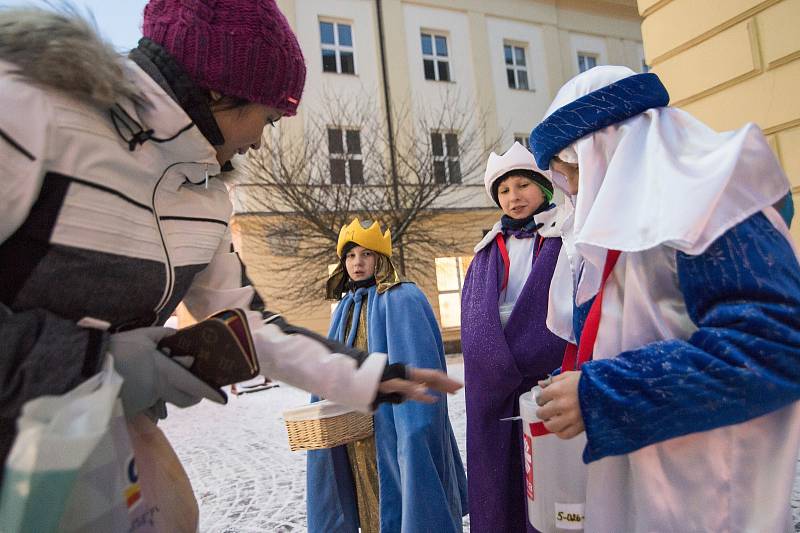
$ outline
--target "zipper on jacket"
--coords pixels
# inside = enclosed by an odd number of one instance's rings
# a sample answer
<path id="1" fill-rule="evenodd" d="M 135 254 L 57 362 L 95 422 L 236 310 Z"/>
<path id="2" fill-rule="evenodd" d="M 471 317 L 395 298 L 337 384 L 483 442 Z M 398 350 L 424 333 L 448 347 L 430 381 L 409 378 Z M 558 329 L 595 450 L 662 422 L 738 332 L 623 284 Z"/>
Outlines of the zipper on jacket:
<path id="1" fill-rule="evenodd" d="M 155 316 L 157 321 L 158 316 L 163 310 L 169 302 L 174 292 L 175 278 L 174 269 L 172 265 L 167 242 L 162 228 L 160 219 L 156 205 L 156 197 L 158 189 L 169 170 L 176 165 L 186 165 L 199 164 L 195 162 L 177 162 L 166 167 L 156 184 L 153 190 L 151 202 L 156 223 L 164 252 L 166 264 L 166 282 L 164 292 L 161 299 L 158 304 L 154 309 Z M 208 163 L 205 163 L 205 175 L 206 189 L 208 182 Z"/>
<path id="2" fill-rule="evenodd" d="M 151 200 L 152 209 L 165 257 L 165 273 L 166 279 L 164 291 L 161 299 L 154 310 L 155 317 L 153 321 L 156 321 L 160 313 L 166 305 L 170 298 L 174 289 L 174 274 L 168 247 L 166 241 L 161 224 L 156 203 L 156 197 L 158 189 L 168 171 L 174 166 L 183 163 L 173 163 L 164 170 L 155 185 L 153 189 Z"/>

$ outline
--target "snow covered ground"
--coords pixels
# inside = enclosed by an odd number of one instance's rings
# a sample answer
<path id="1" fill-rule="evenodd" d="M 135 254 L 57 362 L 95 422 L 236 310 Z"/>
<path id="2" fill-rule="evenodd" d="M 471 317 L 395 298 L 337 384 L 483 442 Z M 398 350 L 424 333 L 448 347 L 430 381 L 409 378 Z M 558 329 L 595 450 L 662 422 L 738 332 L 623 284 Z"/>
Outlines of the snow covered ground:
<path id="1" fill-rule="evenodd" d="M 200 507 L 200 532 L 205 533 L 231 533 L 298 532 L 306 530 L 305 507 L 305 452 L 290 452 L 281 414 L 286 409 L 304 404 L 308 401 L 308 394 L 287 386 L 232 398 L 226 407 L 206 402 L 187 410 L 172 409 L 168 418 L 160 424 L 175 448 L 191 479 Z M 449 413 L 462 455 L 465 460 L 465 433 L 466 427 L 464 397 L 462 392 L 449 399 Z M 800 479 L 795 484 L 792 503 L 796 531 L 800 532 Z M 459 379 L 463 379 L 463 364 L 459 362 L 448 363 L 450 374 Z"/>
<path id="2" fill-rule="evenodd" d="M 171 409 L 168 418 L 159 424 L 171 442 L 189 475 L 200 506 L 200 532 L 205 533 L 234 533 L 295 532 L 306 531 L 305 488 L 305 452 L 289 452 L 287 435 L 281 414 L 284 410 L 308 403 L 309 394 L 282 384 L 279 388 L 230 398 L 227 407 L 205 401 L 189 410 Z M 465 458 L 465 417 L 464 396 L 462 392 L 448 399 L 449 413 L 463 458 Z M 463 380 L 463 363 L 448 363 L 450 375 Z"/>

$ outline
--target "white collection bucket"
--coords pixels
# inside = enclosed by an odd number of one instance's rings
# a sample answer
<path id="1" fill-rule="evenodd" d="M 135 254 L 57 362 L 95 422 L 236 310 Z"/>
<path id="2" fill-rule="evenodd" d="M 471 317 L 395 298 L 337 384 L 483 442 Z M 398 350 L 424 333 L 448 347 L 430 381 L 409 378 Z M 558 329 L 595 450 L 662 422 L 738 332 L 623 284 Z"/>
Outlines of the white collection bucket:
<path id="1" fill-rule="evenodd" d="M 520 396 L 520 413 L 523 425 L 525 483 L 528 515 L 529 522 L 542 533 L 583 530 L 586 487 L 586 467 L 581 458 L 586 442 L 585 432 L 569 440 L 562 440 L 553 434 L 547 433 L 541 422 L 536 416 L 537 405 L 533 398 L 540 388 L 537 386 L 531 391 Z"/>

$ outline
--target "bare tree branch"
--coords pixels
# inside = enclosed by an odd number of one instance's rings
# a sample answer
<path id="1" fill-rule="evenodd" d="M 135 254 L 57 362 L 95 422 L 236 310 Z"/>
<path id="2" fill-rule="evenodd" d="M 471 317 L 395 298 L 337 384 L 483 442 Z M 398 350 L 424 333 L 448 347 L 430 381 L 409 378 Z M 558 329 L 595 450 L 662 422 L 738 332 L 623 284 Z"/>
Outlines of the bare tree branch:
<path id="1" fill-rule="evenodd" d="M 264 140 L 263 147 L 250 155 L 240 172 L 237 194 L 244 199 L 245 211 L 264 214 L 264 233 L 258 237 L 266 240 L 270 254 L 277 255 L 292 274 L 291 284 L 277 277 L 267 280 L 267 288 L 278 291 L 299 306 L 318 303 L 329 264 L 336 261 L 335 251 L 340 228 L 357 216 L 363 220 L 377 220 L 391 231 L 396 249 L 400 242 L 407 255 L 430 254 L 455 246 L 455 231 L 429 223 L 441 210 L 462 207 L 464 191 L 480 185 L 487 154 L 499 143 L 499 138 L 485 146 L 486 114 L 470 101 L 451 91 L 446 95 L 445 104 L 434 109 L 418 105 L 393 110 L 397 177 L 392 175 L 389 153 L 389 134 L 384 115 L 369 97 L 342 98 L 330 93 L 323 93 L 320 110 L 307 123 L 301 138 L 289 138 L 281 127 Z M 359 131 L 360 158 L 353 153 L 355 147 L 348 146 L 344 165 L 350 165 L 352 159 L 360 159 L 363 170 L 363 183 L 335 184 L 331 182 L 331 158 L 328 135 L 330 128 Z"/>

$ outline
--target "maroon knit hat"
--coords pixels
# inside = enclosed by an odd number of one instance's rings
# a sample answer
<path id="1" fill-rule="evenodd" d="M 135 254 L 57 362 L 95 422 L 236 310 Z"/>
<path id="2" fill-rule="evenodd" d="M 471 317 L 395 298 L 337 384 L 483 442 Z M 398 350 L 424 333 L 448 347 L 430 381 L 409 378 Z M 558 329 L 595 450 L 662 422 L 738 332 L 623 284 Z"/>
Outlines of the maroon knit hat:
<path id="1" fill-rule="evenodd" d="M 197 84 L 204 88 L 278 109 L 290 116 L 295 114 L 304 88 L 306 70 L 303 56 L 295 34 L 273 0 L 150 0 L 144 10 L 143 35 L 162 46 L 182 65 Z"/>

